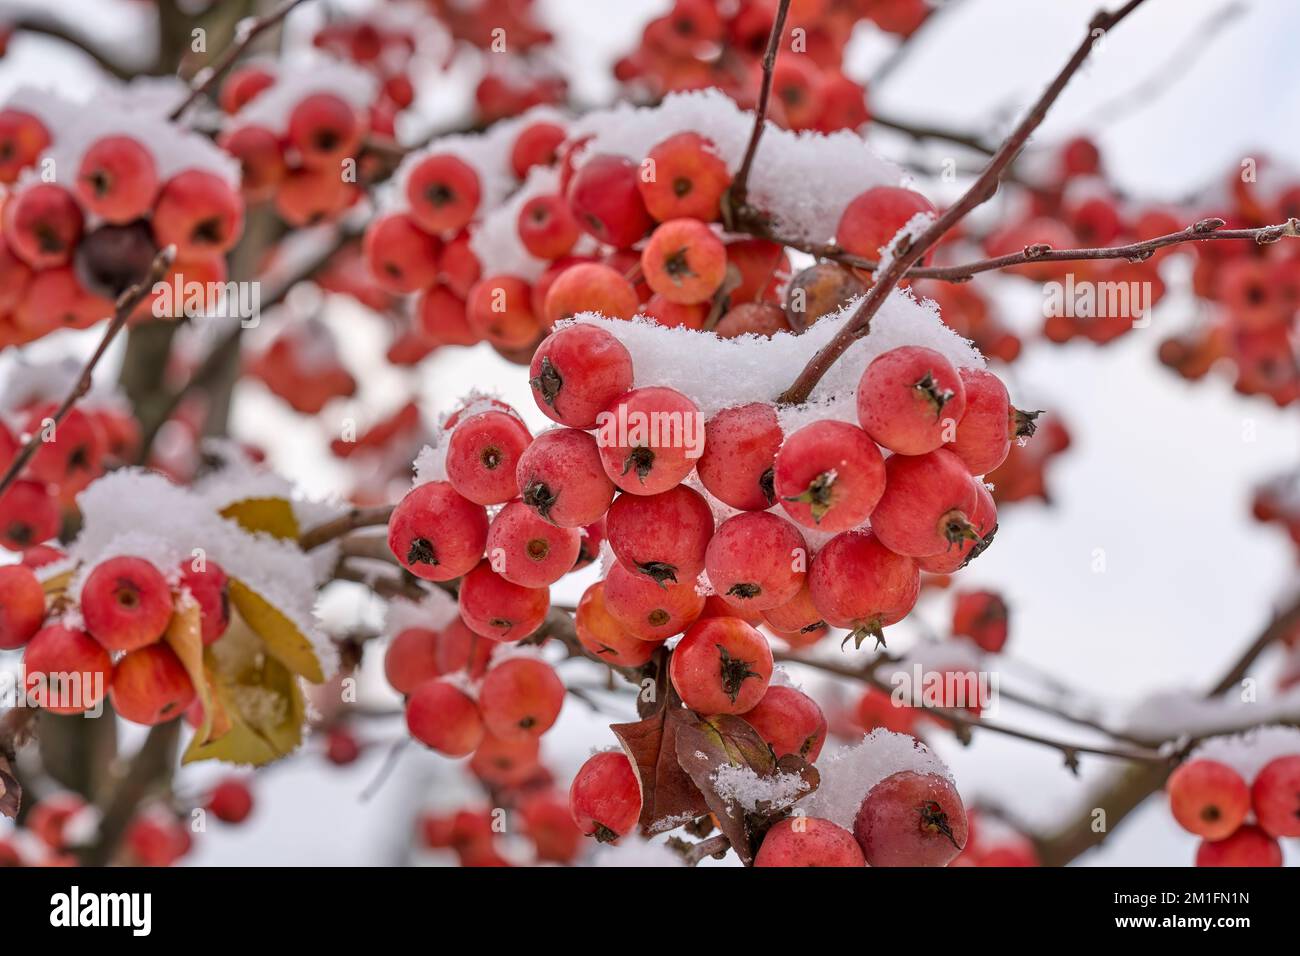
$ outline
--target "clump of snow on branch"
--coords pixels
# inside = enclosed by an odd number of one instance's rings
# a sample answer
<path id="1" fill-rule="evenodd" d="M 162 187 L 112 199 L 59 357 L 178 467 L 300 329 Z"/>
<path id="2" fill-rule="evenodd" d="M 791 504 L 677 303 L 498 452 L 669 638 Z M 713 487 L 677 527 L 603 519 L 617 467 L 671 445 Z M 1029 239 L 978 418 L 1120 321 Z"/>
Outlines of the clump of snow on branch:
<path id="1" fill-rule="evenodd" d="M 183 100 L 189 89 L 178 80 L 150 78 L 115 88 L 96 89 L 93 100 L 75 101 L 50 92 L 29 87 L 18 87 L 4 105 L 29 113 L 41 120 L 50 134 L 51 144 L 34 166 L 24 171 L 18 185 L 38 182 L 50 162 L 58 182 L 72 182 L 88 147 L 105 136 L 127 135 L 146 145 L 153 157 L 160 183 L 188 169 L 201 169 L 219 176 L 237 190 L 240 182 L 240 164 L 203 135 L 187 129 L 169 120 L 167 115 Z"/>
<path id="2" fill-rule="evenodd" d="M 911 244 L 935 222 L 935 216 L 931 213 L 923 211 L 915 214 L 899 229 L 886 245 L 880 248 L 877 269 L 877 274 L 883 274 L 892 264 L 900 249 Z"/>
<path id="3" fill-rule="evenodd" d="M 849 131 L 826 134 L 782 130 L 769 121 L 759 144 L 748 181 L 748 202 L 771 215 L 775 231 L 784 237 L 812 242 L 831 240 L 842 210 L 853 198 L 871 187 L 903 184 L 902 170 L 880 157 L 859 135 Z M 576 157 L 577 163 L 598 154 L 620 154 L 640 163 L 655 145 L 680 131 L 694 131 L 709 138 L 733 174 L 739 169 L 753 129 L 753 113 L 743 110 L 719 90 L 672 93 L 657 105 L 641 107 L 624 104 L 587 114 L 574 123 L 570 135 L 574 141 L 590 136 Z"/>
<path id="4" fill-rule="evenodd" d="M 809 783 L 800 774 L 780 772 L 767 776 L 761 776 L 748 766 L 725 765 L 718 768 L 713 777 L 714 789 L 721 798 L 734 802 L 747 812 L 756 812 L 782 809 L 793 804 L 809 789 Z"/>
<path id="5" fill-rule="evenodd" d="M 233 521 L 222 518 L 204 493 L 174 485 L 163 476 L 132 468 L 110 473 L 87 487 L 76 499 L 83 516 L 82 531 L 67 550 L 68 562 L 80 567 L 68 590 L 77 595 L 93 567 L 114 556 L 129 555 L 146 559 L 175 581 L 181 565 L 194 559 L 196 549 L 275 607 L 309 640 L 327 676 L 337 665 L 336 649 L 317 625 L 314 608 L 319 575 L 311 560 L 292 542 L 246 531 Z M 50 564 L 42 573 L 57 573 L 58 567 Z"/>
<path id="6" fill-rule="evenodd" d="M 1247 702 L 1235 696 L 1206 698 L 1190 690 L 1165 691 L 1152 694 L 1136 704 L 1124 717 L 1119 728 L 1134 736 L 1155 741 L 1174 741 L 1242 729 L 1273 720 L 1280 721 L 1292 719 L 1300 706 L 1300 687 L 1294 687 L 1273 697 Z"/>
<path id="7" fill-rule="evenodd" d="M 1248 782 L 1252 781 L 1263 767 L 1278 757 L 1300 754 L 1300 728 L 1292 726 L 1273 725 L 1254 728 L 1243 733 L 1211 738 L 1201 743 L 1191 752 L 1189 759 L 1207 759 L 1217 761 L 1233 768 Z"/>
<path id="8" fill-rule="evenodd" d="M 407 629 L 422 629 L 439 631 L 450 625 L 459 616 L 455 599 L 441 588 L 430 588 L 422 599 L 415 601 L 399 596 L 388 602 L 384 631 L 386 635 L 393 636 Z"/>
<path id="9" fill-rule="evenodd" d="M 909 735 L 877 729 L 863 738 L 858 744 L 838 747 L 823 754 L 816 763 L 821 778 L 820 787 L 798 805 L 807 815 L 828 820 L 851 831 L 857 812 L 867 794 L 877 783 L 898 772 L 910 771 L 922 774 L 934 774 L 952 781 L 952 776 L 946 765 L 923 744 Z"/>

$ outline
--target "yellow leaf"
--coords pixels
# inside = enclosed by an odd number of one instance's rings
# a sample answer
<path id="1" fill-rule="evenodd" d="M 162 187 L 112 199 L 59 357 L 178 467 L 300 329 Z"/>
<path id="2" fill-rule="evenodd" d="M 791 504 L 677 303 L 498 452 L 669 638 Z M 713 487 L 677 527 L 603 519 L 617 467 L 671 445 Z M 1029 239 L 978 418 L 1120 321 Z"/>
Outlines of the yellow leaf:
<path id="1" fill-rule="evenodd" d="M 204 648 L 202 640 L 201 610 L 197 602 L 191 600 L 175 609 L 163 638 L 180 660 L 191 680 L 202 708 L 203 719 L 195 738 L 207 741 L 212 734 L 214 720 L 212 695 L 204 665 Z"/>
<path id="2" fill-rule="evenodd" d="M 283 498 L 252 498 L 231 503 L 220 512 L 223 517 L 234 521 L 247 531 L 266 533 L 280 539 L 297 539 L 301 533 L 290 502 Z"/>
<path id="3" fill-rule="evenodd" d="M 265 642 L 268 652 L 291 671 L 314 683 L 323 683 L 324 673 L 311 642 L 284 614 L 240 580 L 231 578 L 229 590 L 231 602 L 248 625 Z"/>
<path id="4" fill-rule="evenodd" d="M 66 590 L 71 580 L 75 573 L 75 568 L 61 573 L 43 581 L 42 586 L 47 597 L 58 594 Z"/>

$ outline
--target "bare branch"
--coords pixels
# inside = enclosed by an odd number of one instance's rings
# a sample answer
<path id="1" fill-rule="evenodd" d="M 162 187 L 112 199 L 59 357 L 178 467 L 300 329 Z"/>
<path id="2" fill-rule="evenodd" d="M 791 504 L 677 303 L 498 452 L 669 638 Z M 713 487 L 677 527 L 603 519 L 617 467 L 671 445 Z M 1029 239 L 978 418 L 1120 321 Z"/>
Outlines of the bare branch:
<path id="1" fill-rule="evenodd" d="M 354 508 L 337 518 L 304 532 L 299 539 L 299 545 L 302 550 L 308 551 L 345 535 L 357 529 L 386 525 L 394 509 L 392 505 L 367 508 Z"/>
<path id="2" fill-rule="evenodd" d="M 762 65 L 762 77 L 753 128 L 741 165 L 731 186 L 725 203 L 732 216 L 745 205 L 747 197 L 747 184 L 759 142 L 765 127 L 775 64 L 791 0 L 779 0 Z"/>

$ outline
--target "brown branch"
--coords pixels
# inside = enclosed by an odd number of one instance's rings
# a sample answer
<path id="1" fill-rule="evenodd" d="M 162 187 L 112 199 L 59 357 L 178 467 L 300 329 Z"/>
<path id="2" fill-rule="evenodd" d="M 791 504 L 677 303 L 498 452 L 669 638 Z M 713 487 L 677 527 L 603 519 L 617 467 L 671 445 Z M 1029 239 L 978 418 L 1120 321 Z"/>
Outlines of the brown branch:
<path id="1" fill-rule="evenodd" d="M 688 866 L 695 866 L 708 857 L 720 857 L 730 849 L 731 845 L 730 840 L 724 835 L 715 835 L 697 843 L 689 843 L 679 839 L 679 852 Z"/>
<path id="2" fill-rule="evenodd" d="M 762 64 L 762 76 L 752 132 L 739 169 L 728 192 L 725 205 L 730 213 L 729 218 L 746 205 L 748 180 L 760 140 L 765 127 L 775 64 L 791 0 L 779 0 L 772 27 Z"/>
<path id="3" fill-rule="evenodd" d="M 921 235 L 903 243 L 904 248 L 896 249 L 894 257 L 840 332 L 812 358 L 793 383 L 778 399 L 781 404 L 802 404 L 827 371 L 852 343 L 867 333 L 872 319 L 899 281 L 916 262 L 968 213 L 994 196 L 1003 173 L 1021 151 L 1031 135 L 1040 125 L 1066 85 L 1086 60 L 1099 36 L 1119 23 L 1146 0 L 1130 0 L 1115 13 L 1099 12 L 1091 21 L 1087 34 L 1071 57 L 965 193 L 950 207 L 937 217 Z"/>
<path id="4" fill-rule="evenodd" d="M 908 122 L 900 119 L 873 114 L 870 121 L 877 125 L 906 135 L 915 140 L 943 140 L 989 156 L 994 155 L 995 149 L 974 135 L 938 126 Z"/>
<path id="5" fill-rule="evenodd" d="M 153 286 L 167 274 L 175 257 L 175 246 L 169 246 L 157 254 L 145 278 L 121 294 L 115 306 L 115 312 L 94 352 L 84 365 L 73 387 L 50 418 L 55 429 L 91 387 L 95 370 L 115 338 L 124 327 L 135 309 L 151 291 Z M 13 483 L 35 454 L 42 441 L 42 430 L 28 436 L 23 445 L 0 478 L 0 495 Z"/>
<path id="6" fill-rule="evenodd" d="M 389 598 L 400 597 L 417 602 L 426 597 L 427 593 L 423 585 L 414 579 L 403 577 L 370 573 L 359 570 L 344 562 L 340 562 L 333 572 L 333 580 L 344 581 L 363 585 L 382 597 Z"/>
<path id="7" fill-rule="evenodd" d="M 133 77 L 138 71 L 119 64 L 111 59 L 101 50 L 66 26 L 52 19 L 23 18 L 6 23 L 14 32 L 22 32 L 52 38 L 78 50 L 92 59 L 99 67 L 119 80 L 127 80 Z"/>
<path id="8" fill-rule="evenodd" d="M 386 525 L 394 509 L 392 505 L 367 508 L 353 508 L 343 515 L 330 521 L 304 532 L 299 539 L 299 546 L 304 551 L 308 551 L 334 540 L 358 529 Z"/>
<path id="9" fill-rule="evenodd" d="M 175 719 L 153 727 L 131 762 L 127 771 L 113 791 L 105 807 L 95 842 L 80 852 L 82 864 L 88 866 L 103 866 L 113 858 L 124 835 L 140 804 L 160 781 L 165 780 L 172 771 L 181 720 Z M 104 719 L 113 719 L 110 713 Z"/>
<path id="10" fill-rule="evenodd" d="M 177 121 L 199 100 L 208 94 L 225 72 L 234 64 L 247 48 L 260 34 L 281 21 L 294 9 L 307 0 L 286 0 L 280 6 L 265 15 L 237 25 L 233 41 L 222 53 L 212 65 L 202 68 L 193 78 L 189 95 L 169 116 L 170 121 Z"/>

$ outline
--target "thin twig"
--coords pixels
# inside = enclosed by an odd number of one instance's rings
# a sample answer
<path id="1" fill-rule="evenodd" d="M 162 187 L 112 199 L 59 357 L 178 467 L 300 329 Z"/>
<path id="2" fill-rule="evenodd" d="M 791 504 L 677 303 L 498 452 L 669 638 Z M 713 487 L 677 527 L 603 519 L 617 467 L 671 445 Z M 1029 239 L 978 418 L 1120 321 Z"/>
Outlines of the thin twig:
<path id="1" fill-rule="evenodd" d="M 367 508 L 353 508 L 337 518 L 304 532 L 299 539 L 299 547 L 304 551 L 308 551 L 362 528 L 382 526 L 387 524 L 394 509 L 392 505 Z"/>
<path id="2" fill-rule="evenodd" d="M 172 121 L 177 121 L 199 100 L 208 94 L 222 76 L 239 58 L 247 48 L 260 34 L 281 21 L 294 9 L 307 0 L 286 0 L 281 6 L 263 16 L 238 23 L 232 43 L 222 52 L 215 63 L 200 70 L 192 80 L 190 92 L 184 101 L 175 108 L 168 118 Z"/>
<path id="3" fill-rule="evenodd" d="M 52 19 L 38 19 L 29 17 L 10 22 L 8 25 L 12 31 L 45 36 L 57 40 L 78 50 L 90 57 L 98 66 L 119 80 L 127 80 L 136 75 L 136 71 L 120 65 L 112 60 L 101 50 L 63 24 Z"/>
<path id="4" fill-rule="evenodd" d="M 873 114 L 870 121 L 876 125 L 902 133 L 915 140 L 943 140 L 991 157 L 996 150 L 974 134 L 966 133 L 935 125 L 923 124 L 905 121 L 897 118 Z"/>
<path id="5" fill-rule="evenodd" d="M 733 213 L 746 205 L 748 180 L 760 140 L 765 127 L 775 64 L 791 0 L 779 0 L 762 65 L 762 77 L 752 132 L 741 164 L 730 188 L 726 205 Z"/>
<path id="6" fill-rule="evenodd" d="M 29 436 L 0 479 L 0 495 L 9 488 L 33 457 L 41 444 L 45 428 L 56 429 L 76 404 L 91 388 L 95 369 L 120 331 L 124 328 L 132 313 L 170 269 L 176 253 L 175 246 L 168 246 L 156 255 L 145 278 L 129 288 L 118 298 L 113 315 L 97 347 L 85 364 L 71 390 L 47 421 L 51 423 Z"/>
<path id="7" fill-rule="evenodd" d="M 881 271 L 870 291 L 838 334 L 811 359 L 793 383 L 779 398 L 780 404 L 793 405 L 805 402 L 816 384 L 854 341 L 867 333 L 872 319 L 899 281 L 916 262 L 968 213 L 992 197 L 996 191 L 1002 174 L 1019 154 L 1032 134 L 1040 125 L 1066 85 L 1083 64 L 1100 36 L 1123 20 L 1146 0 L 1131 0 L 1114 13 L 1099 12 L 1090 22 L 1087 34 L 1071 57 L 965 193 L 950 207 L 937 217 L 923 233 L 897 250 L 888 267 Z"/>

